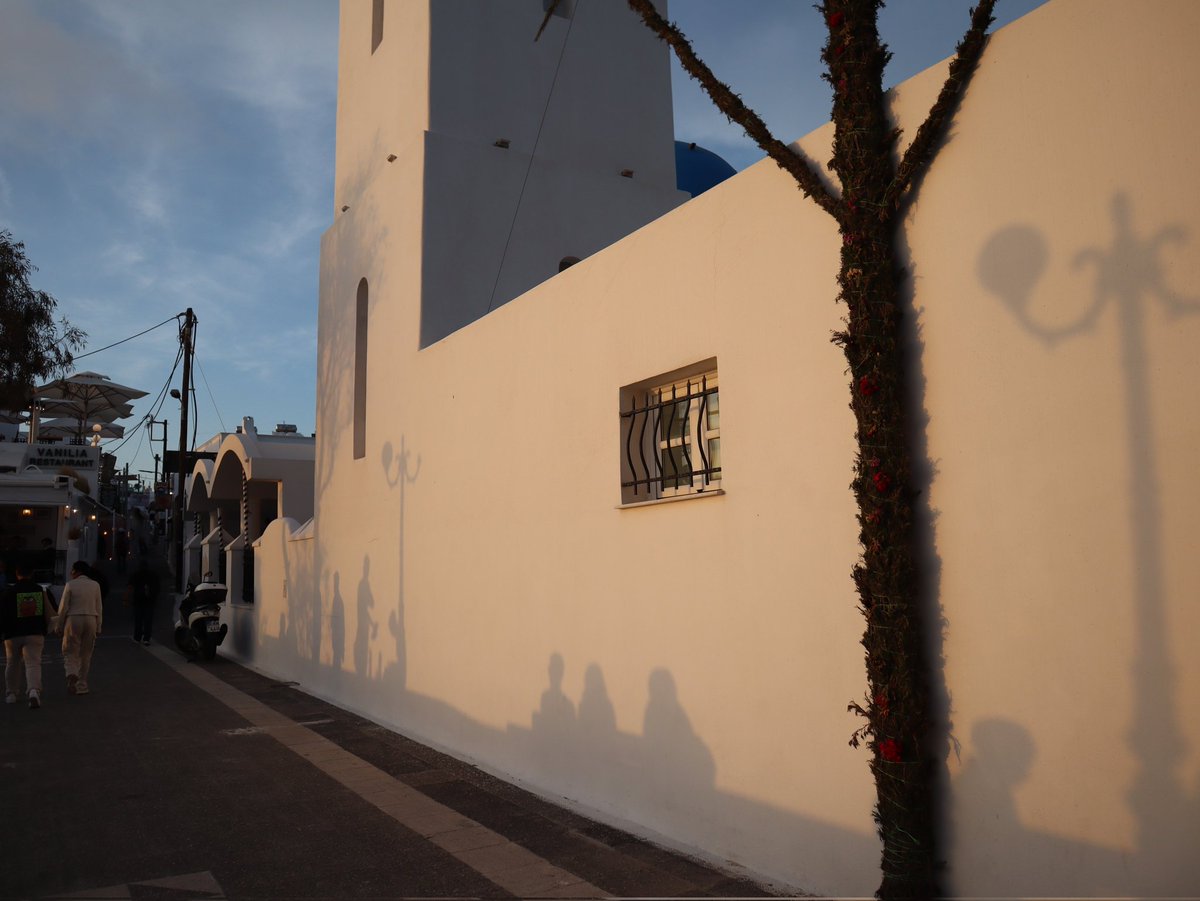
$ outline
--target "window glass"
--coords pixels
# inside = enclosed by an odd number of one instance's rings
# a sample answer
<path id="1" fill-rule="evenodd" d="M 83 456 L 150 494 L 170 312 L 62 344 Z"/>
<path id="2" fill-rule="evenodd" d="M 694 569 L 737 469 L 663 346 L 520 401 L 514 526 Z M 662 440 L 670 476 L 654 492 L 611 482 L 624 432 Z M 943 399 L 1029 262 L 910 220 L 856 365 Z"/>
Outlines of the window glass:
<path id="1" fill-rule="evenodd" d="M 701 493 L 720 487 L 723 472 L 717 373 L 714 369 L 656 384 L 651 381 L 622 389 L 622 502 L 631 503 Z"/>

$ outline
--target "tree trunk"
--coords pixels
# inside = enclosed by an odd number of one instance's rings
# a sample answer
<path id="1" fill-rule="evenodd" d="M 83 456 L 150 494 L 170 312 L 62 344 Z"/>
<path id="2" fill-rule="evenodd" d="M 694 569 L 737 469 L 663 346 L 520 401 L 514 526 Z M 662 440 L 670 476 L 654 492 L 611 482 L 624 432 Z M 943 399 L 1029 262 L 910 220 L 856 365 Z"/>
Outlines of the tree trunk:
<path id="1" fill-rule="evenodd" d="M 900 131 L 892 127 L 883 87 L 883 72 L 890 55 L 878 37 L 877 18 L 883 0 L 827 0 L 819 6 L 830 35 L 822 54 L 833 91 L 834 154 L 830 164 L 843 188 L 839 198 L 829 190 L 811 160 L 774 137 L 758 116 L 696 56 L 685 36 L 657 13 L 650 0 L 627 0 L 648 27 L 671 46 L 686 71 L 698 81 L 721 111 L 738 124 L 794 179 L 804 193 L 837 220 L 843 238 L 838 299 L 848 305 L 847 328 L 833 337 L 843 347 L 849 367 L 858 446 L 852 488 L 857 502 L 862 558 L 852 571 L 866 625 L 862 643 L 866 651 L 868 690 L 865 703 L 849 705 L 867 721 L 850 739 L 855 748 L 865 739 L 872 753 L 871 768 L 877 791 L 875 817 L 882 843 L 882 881 L 876 895 L 884 899 L 923 899 L 937 896 L 938 855 L 933 784 L 937 758 L 929 706 L 931 669 L 926 642 L 931 626 L 923 617 L 917 597 L 910 446 L 907 430 L 910 397 L 899 302 L 905 275 L 896 257 L 900 207 L 928 164 L 981 56 L 996 0 L 980 0 L 936 102 L 898 164 L 895 151 Z"/>

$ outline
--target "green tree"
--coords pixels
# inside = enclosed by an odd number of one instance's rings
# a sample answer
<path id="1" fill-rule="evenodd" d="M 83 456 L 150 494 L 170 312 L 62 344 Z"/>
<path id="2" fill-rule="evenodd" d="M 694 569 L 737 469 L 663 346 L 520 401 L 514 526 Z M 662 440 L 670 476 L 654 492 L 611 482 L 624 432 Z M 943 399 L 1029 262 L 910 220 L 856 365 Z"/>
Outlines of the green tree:
<path id="1" fill-rule="evenodd" d="M 37 270 L 26 257 L 23 243 L 15 241 L 9 231 L 0 229 L 0 409 L 20 410 L 29 403 L 32 388 L 36 382 L 65 373 L 73 361 L 73 353 L 84 345 L 86 334 L 63 318 L 56 320 L 57 301 L 49 293 L 34 289 L 30 283 L 30 275 Z"/>
<path id="2" fill-rule="evenodd" d="M 698 81 L 722 113 L 735 122 L 837 223 L 842 239 L 838 300 L 847 306 L 846 328 L 833 336 L 847 358 L 858 448 L 852 485 L 857 504 L 862 554 L 852 574 L 866 623 L 864 638 L 868 687 L 864 702 L 850 705 L 866 722 L 850 741 L 868 744 L 877 795 L 875 817 L 882 843 L 880 898 L 929 898 L 938 895 L 937 874 L 939 856 L 934 789 L 942 739 L 933 733 L 930 693 L 933 672 L 928 649 L 940 618 L 922 610 L 918 598 L 909 427 L 913 421 L 901 316 L 907 278 L 896 253 L 901 211 L 930 163 L 982 53 L 996 0 L 981 0 L 951 63 L 948 77 L 930 113 L 903 154 L 898 154 L 899 131 L 891 119 L 883 86 L 883 72 L 890 55 L 877 30 L 882 0 L 826 0 L 818 5 L 829 33 L 821 55 L 833 93 L 834 147 L 830 167 L 840 183 L 840 192 L 826 184 L 818 166 L 800 151 L 773 136 L 759 117 L 697 57 L 684 34 L 659 15 L 650 0 L 627 0 L 649 28 L 670 45 L 685 70 Z"/>

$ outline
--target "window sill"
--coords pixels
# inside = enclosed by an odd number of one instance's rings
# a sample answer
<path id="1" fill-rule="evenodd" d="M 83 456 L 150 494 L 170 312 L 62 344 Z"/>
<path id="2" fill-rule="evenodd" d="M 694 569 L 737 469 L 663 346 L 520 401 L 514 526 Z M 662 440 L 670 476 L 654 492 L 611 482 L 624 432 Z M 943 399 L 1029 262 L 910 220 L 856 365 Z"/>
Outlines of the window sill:
<path id="1" fill-rule="evenodd" d="M 721 496 L 725 494 L 724 489 L 717 488 L 688 494 L 667 497 L 650 500 L 627 503 L 618 505 L 616 509 L 621 510 L 653 506 L 677 502 L 694 500 L 711 497 Z"/>

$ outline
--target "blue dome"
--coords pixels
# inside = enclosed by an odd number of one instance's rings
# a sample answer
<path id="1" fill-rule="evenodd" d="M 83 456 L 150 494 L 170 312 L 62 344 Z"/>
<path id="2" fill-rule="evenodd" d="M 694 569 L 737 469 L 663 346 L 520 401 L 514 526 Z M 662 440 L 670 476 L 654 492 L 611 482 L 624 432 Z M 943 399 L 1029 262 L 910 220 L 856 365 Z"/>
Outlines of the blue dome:
<path id="1" fill-rule="evenodd" d="M 727 162 L 718 155 L 695 144 L 675 141 L 675 155 L 677 182 L 678 189 L 688 193 L 694 197 L 699 195 L 735 174 L 736 170 Z"/>

